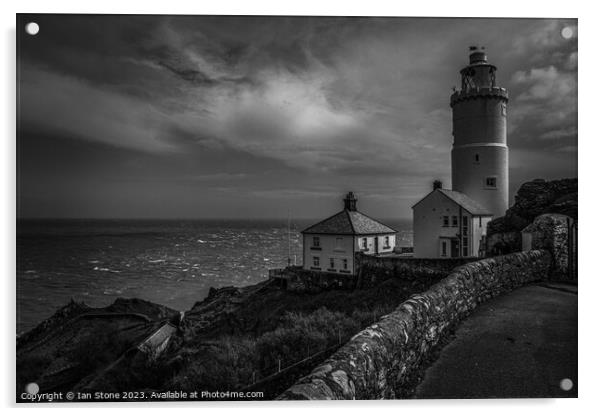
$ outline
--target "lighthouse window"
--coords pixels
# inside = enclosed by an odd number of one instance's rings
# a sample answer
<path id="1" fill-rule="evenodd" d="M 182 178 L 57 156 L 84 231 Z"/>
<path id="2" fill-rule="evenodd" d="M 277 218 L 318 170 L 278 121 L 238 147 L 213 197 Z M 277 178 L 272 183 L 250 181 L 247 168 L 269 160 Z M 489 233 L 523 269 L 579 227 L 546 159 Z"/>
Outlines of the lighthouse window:
<path id="1" fill-rule="evenodd" d="M 495 177 L 487 177 L 485 183 L 486 187 L 489 188 L 497 188 L 497 178 Z"/>
<path id="2" fill-rule="evenodd" d="M 479 160 L 479 154 L 475 154 L 475 162 L 477 162 L 478 164 Z"/>

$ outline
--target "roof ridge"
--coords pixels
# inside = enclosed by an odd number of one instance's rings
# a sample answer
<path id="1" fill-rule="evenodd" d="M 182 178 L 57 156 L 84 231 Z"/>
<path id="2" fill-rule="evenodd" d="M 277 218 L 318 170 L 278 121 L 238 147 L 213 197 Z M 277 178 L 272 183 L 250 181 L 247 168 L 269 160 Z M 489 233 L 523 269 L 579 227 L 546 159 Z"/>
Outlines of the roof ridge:
<path id="1" fill-rule="evenodd" d="M 438 189 L 444 196 L 451 200 L 455 203 L 463 208 L 468 212 L 473 215 L 479 215 L 474 212 L 475 211 L 468 208 L 477 208 L 477 211 L 481 210 L 483 211 L 487 211 L 487 208 L 474 199 L 468 195 L 460 191 L 451 190 L 445 189 Z M 467 206 L 466 201 L 458 201 L 454 199 L 448 194 L 445 192 L 449 192 L 453 194 L 459 194 L 457 195 L 467 198 L 471 202 L 475 204 L 475 207 L 471 207 Z M 486 215 L 490 215 L 489 213 Z"/>
<path id="2" fill-rule="evenodd" d="M 347 219 L 350 225 L 354 235 L 358 234 L 358 233 L 355 227 L 352 218 L 351 220 L 350 210 L 346 209 L 343 210 L 346 212 Z"/>
<path id="3" fill-rule="evenodd" d="M 390 229 L 396 232 L 397 234 L 398 230 L 394 229 L 393 228 L 374 218 L 358 210 L 357 211 L 358 213 L 377 223 Z"/>
<path id="4" fill-rule="evenodd" d="M 314 224 L 307 227 L 303 230 L 300 232 L 302 233 L 306 231 L 311 228 L 315 227 L 322 224 L 331 219 L 341 214 L 344 210 L 343 211 L 339 211 L 332 215 Z"/>
<path id="5" fill-rule="evenodd" d="M 438 192 L 451 201 L 464 209 L 472 215 L 485 215 L 483 216 L 493 215 L 482 204 L 463 192 L 451 189 L 447 189 L 437 188 L 430 192 L 417 202 L 411 207 L 413 209 L 431 195 L 436 192 Z M 464 198 L 468 201 L 460 201 L 453 198 L 458 197 Z M 472 206 L 468 206 L 467 202 L 471 202 Z"/>

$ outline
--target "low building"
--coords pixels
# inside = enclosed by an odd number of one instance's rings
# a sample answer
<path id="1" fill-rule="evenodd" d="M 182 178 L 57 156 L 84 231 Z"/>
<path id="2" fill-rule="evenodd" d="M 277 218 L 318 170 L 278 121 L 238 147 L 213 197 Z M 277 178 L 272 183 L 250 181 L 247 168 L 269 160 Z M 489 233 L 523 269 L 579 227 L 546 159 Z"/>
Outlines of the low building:
<path id="1" fill-rule="evenodd" d="M 395 245 L 395 239 L 397 231 L 356 210 L 357 199 L 353 193 L 349 192 L 344 200 L 344 209 L 336 214 L 303 230 L 303 269 L 335 273 L 356 274 L 355 259 L 355 253 L 360 252 L 374 255 L 393 252 Z"/>
<path id="2" fill-rule="evenodd" d="M 414 257 L 423 258 L 462 257 L 481 257 L 482 241 L 486 233 L 488 223 L 492 218 L 491 212 L 463 193 L 441 188 L 441 182 L 435 181 L 433 187 L 433 191 L 413 206 Z"/>

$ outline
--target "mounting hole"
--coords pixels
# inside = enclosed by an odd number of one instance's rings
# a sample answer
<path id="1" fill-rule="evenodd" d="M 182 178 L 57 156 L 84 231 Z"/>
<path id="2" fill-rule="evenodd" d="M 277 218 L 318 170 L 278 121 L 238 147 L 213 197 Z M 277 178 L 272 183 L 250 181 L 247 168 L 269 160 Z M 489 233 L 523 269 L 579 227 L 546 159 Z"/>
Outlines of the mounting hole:
<path id="1" fill-rule="evenodd" d="M 39 388 L 38 384 L 34 383 L 29 383 L 25 388 L 25 389 L 28 394 L 35 395 L 39 392 Z"/>
<path id="2" fill-rule="evenodd" d="M 562 379 L 560 383 L 560 388 L 565 391 L 570 391 L 573 387 L 573 383 L 571 379 L 567 378 L 563 379 Z"/>
<path id="3" fill-rule="evenodd" d="M 34 22 L 30 22 L 26 24 L 25 29 L 26 33 L 27 33 L 32 36 L 37 34 L 39 32 L 40 28 L 38 24 Z"/>
<path id="4" fill-rule="evenodd" d="M 572 28 L 567 26 L 568 27 L 564 27 L 561 31 L 561 36 L 565 39 L 569 39 L 573 36 L 573 32 Z"/>

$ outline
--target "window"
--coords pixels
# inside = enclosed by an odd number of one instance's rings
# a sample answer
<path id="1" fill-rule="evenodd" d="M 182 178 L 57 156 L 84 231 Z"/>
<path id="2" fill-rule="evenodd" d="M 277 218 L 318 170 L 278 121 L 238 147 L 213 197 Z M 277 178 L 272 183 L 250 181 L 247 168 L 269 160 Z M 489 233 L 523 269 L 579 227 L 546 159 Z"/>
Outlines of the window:
<path id="1" fill-rule="evenodd" d="M 330 268 L 333 269 L 335 268 L 335 260 L 334 258 L 330 258 Z"/>
<path id="2" fill-rule="evenodd" d="M 362 238 L 362 249 L 368 249 L 368 242 L 367 238 Z"/>
<path id="3" fill-rule="evenodd" d="M 320 238 L 318 237 L 313 237 L 313 247 L 320 247 Z"/>
<path id="4" fill-rule="evenodd" d="M 390 247 L 390 243 L 389 236 L 385 236 L 385 248 L 389 248 Z"/>
<path id="5" fill-rule="evenodd" d="M 452 216 L 452 226 L 457 227 L 458 225 L 458 217 L 456 216 Z"/>
<path id="6" fill-rule="evenodd" d="M 479 227 L 482 227 L 482 217 L 481 216 L 477 217 L 479 218 Z"/>
<path id="7" fill-rule="evenodd" d="M 343 245 L 343 238 L 336 238 L 335 241 L 335 251 L 343 252 L 345 251 Z"/>
<path id="8" fill-rule="evenodd" d="M 479 161 L 479 155 L 478 153 L 476 154 L 475 155 L 474 161 L 477 163 L 479 163 L 480 159 Z"/>
<path id="9" fill-rule="evenodd" d="M 487 177 L 485 182 L 485 186 L 488 188 L 497 188 L 497 177 Z"/>
<path id="10" fill-rule="evenodd" d="M 443 216 L 443 227 L 449 227 L 449 216 Z"/>
<path id="11" fill-rule="evenodd" d="M 447 255 L 447 243 L 446 241 L 442 241 L 441 250 L 441 255 L 442 257 L 446 257 Z"/>
<path id="12" fill-rule="evenodd" d="M 343 269 L 347 270 L 348 268 L 348 261 L 347 259 L 343 259 Z"/>
<path id="13" fill-rule="evenodd" d="M 320 257 L 314 256 L 313 259 L 313 266 L 318 267 L 320 266 Z"/>

